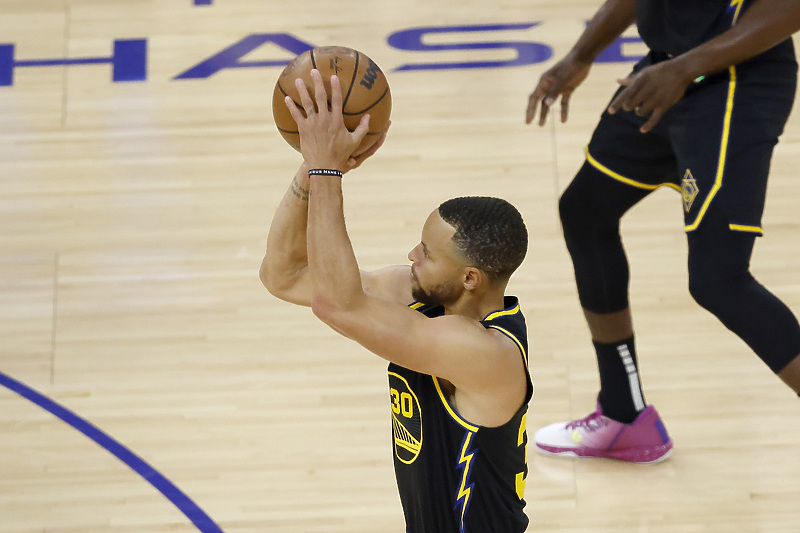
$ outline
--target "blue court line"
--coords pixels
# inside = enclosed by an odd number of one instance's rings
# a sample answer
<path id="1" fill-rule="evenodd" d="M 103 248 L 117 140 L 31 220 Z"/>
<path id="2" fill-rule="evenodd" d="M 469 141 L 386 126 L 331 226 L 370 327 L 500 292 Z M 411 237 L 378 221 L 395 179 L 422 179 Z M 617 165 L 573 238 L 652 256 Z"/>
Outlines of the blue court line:
<path id="1" fill-rule="evenodd" d="M 87 436 L 119 459 L 152 485 L 167 498 L 203 533 L 224 533 L 222 529 L 196 504 L 176 486 L 137 455 L 107 434 L 84 419 L 38 392 L 15 380 L 0 371 L 0 384 L 44 409 Z"/>
<path id="2" fill-rule="evenodd" d="M 194 4 L 195 6 L 202 5 L 210 5 L 212 4 L 212 0 L 194 0 Z"/>

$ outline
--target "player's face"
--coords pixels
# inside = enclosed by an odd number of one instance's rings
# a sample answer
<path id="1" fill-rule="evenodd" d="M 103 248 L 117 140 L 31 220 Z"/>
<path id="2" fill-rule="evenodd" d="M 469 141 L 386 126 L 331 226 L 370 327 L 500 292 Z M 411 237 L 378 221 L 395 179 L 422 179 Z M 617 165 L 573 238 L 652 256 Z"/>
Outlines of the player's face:
<path id="1" fill-rule="evenodd" d="M 443 222 L 436 209 L 428 218 L 423 228 L 421 242 L 409 254 L 409 258 L 412 262 L 412 295 L 415 300 L 428 304 L 439 305 L 447 305 L 456 301 L 464 291 L 463 280 L 464 266 L 451 239 L 456 230 L 444 221 Z"/>

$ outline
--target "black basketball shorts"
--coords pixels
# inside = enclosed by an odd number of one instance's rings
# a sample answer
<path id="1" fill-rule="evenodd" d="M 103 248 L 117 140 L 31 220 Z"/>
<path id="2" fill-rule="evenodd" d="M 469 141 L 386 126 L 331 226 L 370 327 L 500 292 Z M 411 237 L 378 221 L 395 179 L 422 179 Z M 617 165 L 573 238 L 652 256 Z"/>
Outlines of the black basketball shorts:
<path id="1" fill-rule="evenodd" d="M 690 232 L 698 228 L 711 207 L 722 210 L 731 230 L 760 234 L 771 157 L 791 110 L 796 89 L 797 65 L 792 57 L 789 61 L 745 63 L 693 83 L 680 101 L 667 112 L 651 132 L 642 135 L 638 130 L 647 119 L 621 109 L 613 115 L 604 112 L 586 150 L 587 162 L 611 178 L 640 189 L 651 190 L 667 185 L 682 194 L 685 230 Z M 653 63 L 656 56 L 653 52 L 635 66 L 634 71 Z"/>

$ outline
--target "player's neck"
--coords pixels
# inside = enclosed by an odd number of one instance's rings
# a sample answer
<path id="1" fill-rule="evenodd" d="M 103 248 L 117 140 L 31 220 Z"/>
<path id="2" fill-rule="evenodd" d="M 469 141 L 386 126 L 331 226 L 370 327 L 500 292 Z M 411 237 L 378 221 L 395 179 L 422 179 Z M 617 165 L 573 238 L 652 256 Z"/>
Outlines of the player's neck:
<path id="1" fill-rule="evenodd" d="M 445 314 L 461 315 L 477 321 L 480 321 L 488 315 L 504 308 L 504 291 L 505 287 L 498 288 L 492 290 L 484 291 L 480 294 L 472 291 L 465 292 L 457 301 L 452 304 L 445 306 Z"/>

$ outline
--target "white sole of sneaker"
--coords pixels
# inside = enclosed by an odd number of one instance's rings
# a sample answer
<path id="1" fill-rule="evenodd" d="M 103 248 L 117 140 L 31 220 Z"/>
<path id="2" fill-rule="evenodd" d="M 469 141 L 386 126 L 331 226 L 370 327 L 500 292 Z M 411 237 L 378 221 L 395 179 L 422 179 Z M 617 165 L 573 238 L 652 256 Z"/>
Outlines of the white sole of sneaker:
<path id="1" fill-rule="evenodd" d="M 586 459 L 606 459 L 633 464 L 646 465 L 654 465 L 660 463 L 669 458 L 672 454 L 673 449 L 671 448 L 665 453 L 657 459 L 650 461 L 628 461 L 612 457 L 603 457 L 587 455 L 580 455 L 572 451 L 553 452 L 534 446 L 535 450 L 541 454 L 548 456 L 569 458 Z"/>

